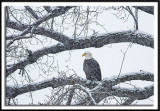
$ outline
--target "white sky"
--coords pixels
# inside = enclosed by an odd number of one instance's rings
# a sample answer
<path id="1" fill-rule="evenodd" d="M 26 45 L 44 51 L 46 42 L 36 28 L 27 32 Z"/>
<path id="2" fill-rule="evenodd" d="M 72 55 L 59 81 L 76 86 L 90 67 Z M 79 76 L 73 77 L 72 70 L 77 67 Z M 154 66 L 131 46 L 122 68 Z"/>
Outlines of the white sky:
<path id="1" fill-rule="evenodd" d="M 60 70 L 65 71 L 67 70 L 66 66 L 67 66 L 71 69 L 72 69 L 76 72 L 79 77 L 85 78 L 85 74 L 83 71 L 83 65 L 84 57 L 82 57 L 82 55 L 85 51 L 89 51 L 92 52 L 93 57 L 99 62 L 102 74 L 102 79 L 108 77 L 110 77 L 116 75 L 118 76 L 120 69 L 123 57 L 121 50 L 123 50 L 124 53 L 127 48 L 129 43 L 118 43 L 116 44 L 106 45 L 100 48 L 92 48 L 80 49 L 72 51 L 65 51 L 54 55 L 54 61 L 53 66 L 56 66 L 58 62 L 60 69 Z M 127 52 L 122 71 L 121 73 L 136 72 L 142 70 L 150 72 L 154 72 L 154 50 L 151 48 L 135 44 L 132 44 L 132 46 Z M 133 29 L 133 20 L 131 16 L 129 18 L 127 22 L 123 23 L 124 21 L 116 18 L 115 15 L 113 15 L 111 11 L 107 11 L 101 14 L 100 14 L 98 18 L 98 22 L 102 24 L 106 28 L 108 32 L 111 32 L 125 30 L 129 30 Z M 154 15 L 149 14 L 141 11 L 139 11 L 138 22 L 139 20 L 139 30 L 154 35 L 154 19 L 155 21 Z M 50 95 L 51 91 L 50 92 L 51 88 L 46 88 L 32 93 L 34 98 L 33 102 L 36 103 L 40 102 L 44 102 L 44 99 L 47 97 L 44 95 Z M 43 72 L 39 72 L 38 68 L 35 64 L 29 65 L 33 68 L 26 67 L 29 71 L 31 78 L 33 78 L 34 82 L 36 82 L 44 80 L 44 78 L 38 74 Z M 31 103 L 31 100 L 29 96 L 29 93 L 25 93 L 16 97 L 16 98 L 20 104 L 26 104 Z M 138 87 L 143 87 L 152 84 L 151 82 L 150 82 L 133 81 L 133 85 L 134 84 Z M 153 104 L 154 98 L 150 96 L 150 99 L 138 101 L 138 104 Z M 17 77 L 17 73 L 20 71 L 15 71 L 13 75 L 17 80 L 20 85 L 21 83 L 21 81 L 25 79 L 19 75 Z M 59 75 L 54 71 L 50 73 L 49 73 L 47 78 L 57 77 Z M 90 26 L 95 28 L 94 29 L 99 31 L 99 33 L 106 33 L 106 31 L 102 28 L 94 26 Z M 43 46 L 37 46 L 33 45 L 35 46 L 28 46 L 28 49 L 35 50 L 39 49 Z M 64 32 L 67 36 L 71 36 L 73 32 L 70 29 Z M 12 80 L 6 84 L 12 85 L 14 84 Z M 71 71 L 67 74 L 69 75 L 74 73 L 75 72 Z M 44 55 L 43 59 L 44 61 L 48 58 Z M 53 57 L 48 60 L 53 61 Z M 48 46 L 48 43 L 46 43 L 46 46 Z M 127 86 L 125 87 L 129 87 L 131 86 Z M 23 83 L 26 84 L 26 82 Z"/>

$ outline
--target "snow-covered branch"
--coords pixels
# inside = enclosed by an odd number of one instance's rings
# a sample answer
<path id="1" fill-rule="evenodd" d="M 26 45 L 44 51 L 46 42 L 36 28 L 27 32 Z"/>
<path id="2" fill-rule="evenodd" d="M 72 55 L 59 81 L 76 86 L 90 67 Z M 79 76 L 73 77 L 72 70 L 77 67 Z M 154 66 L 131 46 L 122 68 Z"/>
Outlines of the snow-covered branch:
<path id="1" fill-rule="evenodd" d="M 103 99 L 110 96 L 125 97 L 130 97 L 128 98 L 135 97 L 136 100 L 140 100 L 145 99 L 153 95 L 154 95 L 154 87 L 153 85 L 139 89 L 138 88 L 134 89 L 125 88 L 121 88 L 114 86 L 116 85 L 124 82 L 133 80 L 152 81 L 154 80 L 154 76 L 153 73 L 141 71 L 139 72 L 135 72 L 123 74 L 122 75 L 118 77 L 119 76 L 114 76 L 103 80 L 102 83 L 91 90 L 92 95 L 96 102 L 98 103 Z M 76 105 L 82 105 L 87 104 L 86 102 L 88 98 L 85 98 L 85 99 L 78 101 L 80 102 Z M 128 103 L 123 103 L 126 104 Z"/>
<path id="2" fill-rule="evenodd" d="M 39 82 L 37 83 L 29 84 L 22 86 L 19 87 L 9 86 L 6 87 L 7 90 L 6 95 L 7 93 L 6 97 L 11 98 L 13 98 L 17 96 L 18 95 L 32 91 L 35 91 L 46 88 L 51 87 L 54 89 L 55 88 L 66 85 L 80 84 L 84 85 L 85 84 L 87 80 L 83 80 L 83 79 L 69 77 L 69 78 L 64 79 L 62 78 L 55 78 L 49 79 L 46 81 Z"/>
<path id="3" fill-rule="evenodd" d="M 57 6 L 59 7 L 54 8 L 54 10 L 51 10 L 53 11 L 47 14 L 41 18 L 40 17 L 37 21 L 32 24 L 32 25 L 37 26 L 41 24 L 41 23 L 50 19 L 51 18 L 53 18 L 61 15 L 65 13 L 70 9 L 73 7 L 71 6 L 64 6 L 66 7 L 62 6 Z"/>
<path id="4" fill-rule="evenodd" d="M 123 88 L 115 87 L 111 89 L 113 90 L 110 90 L 112 95 L 114 95 L 120 97 L 133 97 L 137 99 L 137 100 L 141 100 L 146 99 L 153 95 L 154 93 L 154 85 L 152 85 L 142 88 L 128 89 L 130 88 L 126 89 L 128 88 Z"/>
<path id="5" fill-rule="evenodd" d="M 36 20 L 33 24 L 27 25 L 29 24 L 20 24 L 20 23 L 9 20 L 6 20 L 6 27 L 7 27 L 21 31 L 25 30 L 29 28 L 30 30 L 27 30 L 27 32 L 25 34 L 29 33 L 31 29 L 32 27 L 36 27 L 41 24 L 41 23 L 50 19 L 51 18 L 53 18 L 61 15 L 65 13 L 70 9 L 73 7 L 69 6 L 68 6 L 64 7 L 61 6 L 54 8 L 54 10 L 51 10 L 53 11 L 40 18 L 35 17 L 37 18 L 37 22 Z M 38 27 L 40 28 L 36 28 L 33 33 L 33 34 L 37 34 L 37 33 L 41 35 L 45 35 L 50 37 L 54 36 L 55 37 L 54 39 L 59 41 L 63 43 L 66 39 L 66 42 L 68 38 L 65 35 L 61 34 L 58 33 L 52 30 L 52 32 L 50 29 L 46 29 L 42 28 Z M 12 39 L 16 36 L 14 35 L 10 35 L 12 36 L 6 37 L 6 40 Z M 29 12 L 31 13 L 30 7 L 26 7 L 26 9 L 30 10 Z M 35 15 L 36 14 L 32 15 L 35 16 Z M 57 38 L 61 37 L 60 38 L 60 39 Z M 33 10 L 32 11 L 33 13 Z"/>
<path id="6" fill-rule="evenodd" d="M 52 29 L 45 28 L 39 27 L 35 27 L 33 31 L 33 34 L 43 35 L 47 37 L 49 37 L 60 42 L 65 43 L 70 41 L 68 40 L 70 40 L 68 36 L 67 36 Z M 18 22 L 12 21 L 7 20 L 6 23 L 6 27 L 7 27 L 17 30 L 22 31 L 29 27 L 31 27 L 30 25 L 24 24 L 19 24 Z M 11 36 L 7 36 L 6 39 L 6 40 L 10 40 L 15 38 L 16 37 L 18 36 L 16 35 L 9 35 Z M 30 31 L 28 30 L 25 34 L 29 33 Z"/>
<path id="7" fill-rule="evenodd" d="M 153 48 L 154 46 L 154 41 L 153 36 L 139 31 L 123 31 L 121 32 L 116 32 L 103 34 L 90 37 L 89 37 L 78 39 L 72 40 L 74 39 L 70 39 L 69 42 L 63 44 L 59 44 L 44 48 L 33 52 L 33 58 L 29 58 L 29 57 L 24 60 L 21 60 L 19 63 L 13 64 L 13 66 L 7 69 L 6 70 L 6 76 L 10 75 L 12 73 L 18 69 L 24 68 L 26 65 L 34 63 L 37 59 L 43 56 L 51 53 L 54 54 L 68 50 L 82 49 L 92 47 L 98 48 L 103 46 L 106 45 L 114 43 L 130 42 L 135 43 L 140 45 L 149 47 Z M 30 61 L 32 59 L 35 61 Z"/>
<path id="8" fill-rule="evenodd" d="M 154 76 L 153 74 L 148 72 L 140 71 L 141 72 L 130 73 L 124 74 L 117 78 L 116 77 L 112 77 L 107 79 L 104 79 L 101 84 L 96 82 L 92 82 L 88 83 L 89 82 L 85 79 L 69 77 L 70 78 L 54 78 L 49 80 L 31 84 L 18 87 L 11 86 L 7 86 L 6 89 L 6 97 L 9 98 L 13 98 L 21 94 L 42 89 L 50 87 L 55 88 L 62 86 L 69 85 L 73 85 L 74 87 L 72 88 L 77 89 L 77 88 L 83 90 L 88 96 L 87 98 L 83 100 L 83 102 L 89 99 L 93 99 L 92 100 L 93 105 L 95 102 L 98 103 L 103 99 L 109 96 L 128 97 L 132 97 L 136 95 L 136 99 L 139 100 L 145 99 L 153 95 L 154 95 L 154 87 L 153 85 L 140 89 L 130 89 L 120 88 L 115 87 L 115 85 L 126 81 L 136 80 L 140 80 L 153 81 Z M 93 89 L 89 90 L 84 89 L 84 87 L 88 87 L 90 89 L 91 87 L 91 85 Z M 80 103 L 82 103 L 82 100 L 80 100 Z M 78 83 L 78 87 L 77 85 Z M 96 88 L 93 88 L 94 87 Z"/>

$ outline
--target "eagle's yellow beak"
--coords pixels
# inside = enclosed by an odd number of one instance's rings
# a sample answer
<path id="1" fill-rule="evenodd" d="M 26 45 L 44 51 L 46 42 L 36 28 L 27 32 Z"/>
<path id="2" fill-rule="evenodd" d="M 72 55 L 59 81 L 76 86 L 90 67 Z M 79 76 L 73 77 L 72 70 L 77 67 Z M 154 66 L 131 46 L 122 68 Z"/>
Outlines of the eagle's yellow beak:
<path id="1" fill-rule="evenodd" d="M 84 54 L 82 54 L 82 57 L 86 55 Z"/>

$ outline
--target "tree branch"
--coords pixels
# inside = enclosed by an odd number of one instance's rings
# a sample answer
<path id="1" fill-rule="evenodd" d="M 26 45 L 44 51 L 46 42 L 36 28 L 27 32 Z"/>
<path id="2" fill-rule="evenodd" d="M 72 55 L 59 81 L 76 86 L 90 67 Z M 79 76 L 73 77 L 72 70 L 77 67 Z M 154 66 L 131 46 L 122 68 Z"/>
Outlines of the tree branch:
<path id="1" fill-rule="evenodd" d="M 150 14 L 154 15 L 154 6 L 133 6 L 133 7 L 143 11 Z"/>
<path id="2" fill-rule="evenodd" d="M 136 99 L 135 97 L 131 97 L 129 98 L 123 103 L 120 105 L 129 105 L 133 103 Z"/>
<path id="3" fill-rule="evenodd" d="M 33 28 L 29 27 L 27 28 L 21 33 L 17 35 L 16 33 L 16 35 L 12 35 L 13 40 L 12 38 L 11 40 L 6 46 L 7 49 L 15 40 L 25 39 L 30 38 L 33 36 L 33 32 L 32 32 L 35 27 L 31 27 Z M 23 36 L 26 35 L 26 33 L 28 33 L 31 29 L 31 34 L 28 36 Z"/>
<path id="4" fill-rule="evenodd" d="M 54 89 L 55 88 L 60 87 L 58 86 L 71 85 L 78 84 L 82 84 L 84 85 L 87 81 L 88 80 L 83 80 L 82 78 L 81 80 L 78 78 L 74 78 L 70 77 L 65 79 L 61 78 L 57 78 L 49 79 L 49 80 L 36 83 L 31 84 L 27 85 L 29 84 L 20 87 L 8 86 L 5 88 L 7 89 L 6 92 L 6 97 L 9 98 L 13 98 L 21 94 L 33 91 L 35 91 L 46 88 L 51 87 Z"/>
<path id="5" fill-rule="evenodd" d="M 137 100 L 141 100 L 149 98 L 149 97 L 154 95 L 154 85 L 150 85 L 150 86 L 145 87 L 141 89 L 134 89 L 120 88 L 113 88 L 111 91 L 112 95 L 113 95 L 120 97 L 133 97 L 137 99 Z"/>
<path id="6" fill-rule="evenodd" d="M 135 27 L 136 25 L 135 30 L 138 30 L 138 19 L 136 19 L 135 15 L 134 15 L 129 6 L 126 7 L 128 8 L 122 7 L 129 12 L 133 18 L 135 23 Z"/>
<path id="7" fill-rule="evenodd" d="M 52 11 L 52 12 L 47 14 L 41 18 L 37 20 L 37 21 L 32 24 L 33 26 L 37 26 L 41 24 L 41 23 L 50 19 L 51 18 L 59 16 L 66 13 L 68 10 L 72 8 L 72 6 L 68 6 L 64 7 L 63 6 L 59 6 L 57 7 L 53 10 Z"/>
<path id="8" fill-rule="evenodd" d="M 48 13 L 52 11 L 50 7 L 51 6 L 43 6 L 44 8 Z"/>
<path id="9" fill-rule="evenodd" d="M 6 6 L 5 8 L 6 16 L 6 20 L 9 20 L 9 12 L 8 8 L 10 7 Z"/>
<path id="10" fill-rule="evenodd" d="M 39 19 L 38 15 L 32 10 L 33 9 L 28 6 L 25 6 L 26 9 L 34 18 Z"/>
<path id="11" fill-rule="evenodd" d="M 145 88 L 138 90 L 139 89 L 134 90 L 126 89 L 121 89 L 114 87 L 113 88 L 111 87 L 122 82 L 134 80 L 140 80 L 153 81 L 154 76 L 152 73 L 146 72 L 134 72 L 136 73 L 124 74 L 122 75 L 118 78 L 112 77 L 108 79 L 104 79 L 99 87 L 90 91 L 91 94 L 96 103 L 97 103 L 106 97 L 110 95 L 120 96 L 125 97 L 130 97 L 136 94 L 138 100 L 145 99 L 153 95 L 154 94 L 153 91 L 154 86 L 145 87 Z M 61 78 L 54 78 L 49 80 L 31 84 L 22 86 L 21 87 L 7 86 L 6 89 L 6 97 L 9 98 L 13 98 L 21 94 L 33 91 L 35 91 L 49 87 L 56 88 L 60 86 L 68 85 L 72 85 L 77 84 L 84 86 L 82 87 L 90 86 L 94 86 L 94 87 L 98 85 L 98 83 L 94 82 L 88 83 L 87 80 L 78 78 L 77 78 L 70 77 L 65 79 Z"/>
<path id="12" fill-rule="evenodd" d="M 41 24 L 41 23 L 50 19 L 51 18 L 56 17 L 65 13 L 70 9 L 73 7 L 69 6 L 64 7 L 61 6 L 57 7 L 51 12 L 47 14 L 41 18 L 40 17 L 37 21 L 30 25 L 23 24 L 17 23 L 19 22 L 15 22 L 8 20 L 6 20 L 6 25 L 7 27 L 22 31 L 28 28 L 28 26 L 30 30 L 28 30 L 25 34 L 29 33 L 32 27 L 36 27 Z M 37 34 L 37 33 L 34 32 L 38 31 L 38 34 L 39 34 L 42 35 L 49 35 L 50 37 L 55 36 L 55 34 L 60 36 L 61 37 L 60 40 L 64 42 L 65 40 L 69 40 L 68 39 L 65 35 L 62 34 L 60 34 L 52 30 L 50 31 L 49 28 L 46 32 L 45 28 L 38 28 L 39 30 L 34 29 L 36 30 L 32 33 L 34 33 Z M 10 35 L 12 36 L 6 37 L 6 40 L 14 38 L 15 35 Z M 63 41 L 62 36 L 64 39 Z M 48 34 L 49 31 L 50 33 Z M 65 39 L 64 36 L 66 37 Z M 46 34 L 43 34 L 44 33 Z"/>
<path id="13" fill-rule="evenodd" d="M 33 31 L 33 34 L 43 35 L 51 38 L 63 43 L 69 42 L 70 38 L 67 36 L 61 33 L 59 33 L 52 29 L 50 29 L 39 27 L 35 27 Z M 7 27 L 21 31 L 25 30 L 27 27 L 31 27 L 30 25 L 22 24 L 16 23 L 18 22 L 11 21 L 7 21 L 6 24 Z M 12 36 L 8 36 L 7 35 L 6 40 L 10 40 L 15 38 L 17 35 L 10 35 Z M 25 34 L 29 33 L 30 31 L 29 29 Z"/>
<path id="14" fill-rule="evenodd" d="M 72 39 L 67 43 L 63 44 L 59 44 L 44 48 L 41 49 L 34 52 L 33 53 L 33 58 L 25 58 L 27 59 L 22 60 L 18 63 L 12 65 L 10 68 L 6 69 L 6 76 L 8 76 L 12 73 L 18 69 L 24 68 L 26 65 L 34 63 L 37 59 L 43 56 L 52 53 L 50 54 L 54 54 L 68 50 L 82 49 L 92 47 L 98 48 L 108 44 L 117 43 L 126 42 L 130 42 L 138 44 L 149 47 L 153 48 L 154 46 L 154 40 L 152 36 L 141 32 L 139 31 L 122 31 L 124 32 L 119 32 L 109 33 L 101 35 L 94 36 L 85 38 L 86 39 L 78 39 L 74 40 Z M 31 61 L 31 59 L 35 60 L 33 61 Z"/>
<path id="15" fill-rule="evenodd" d="M 67 103 L 65 104 L 67 105 L 71 105 L 71 103 L 75 89 L 72 87 L 72 90 L 71 88 L 70 92 Z"/>
<path id="16" fill-rule="evenodd" d="M 86 88 L 81 85 L 77 84 L 76 84 L 74 85 L 73 86 L 74 89 L 79 89 L 86 93 L 88 95 L 87 99 L 92 102 L 89 104 L 91 105 L 96 105 L 97 104 L 92 96 L 92 95 L 89 91 L 85 89 Z"/>
<path id="17" fill-rule="evenodd" d="M 16 37 L 12 40 L 6 45 L 6 48 L 8 48 L 14 41 L 22 39 L 27 39 L 33 37 L 31 36 L 19 36 L 17 37 Z"/>
<path id="18" fill-rule="evenodd" d="M 133 96 L 138 100 L 146 99 L 147 98 L 153 95 L 154 95 L 154 87 L 153 85 L 146 87 L 142 89 L 130 89 L 115 87 L 115 85 L 116 85 L 123 82 L 134 80 L 140 80 L 153 81 L 154 77 L 153 73 L 141 71 L 140 72 L 136 72 L 125 74 L 120 75 L 120 77 L 114 76 L 110 78 L 105 79 L 103 80 L 101 85 L 98 86 L 91 90 L 90 91 L 92 95 L 92 96 L 95 100 L 97 104 L 98 103 L 103 99 L 110 96 L 125 97 L 129 97 L 129 98 Z M 89 99 L 87 98 L 84 99 L 79 101 L 76 105 L 83 105 L 88 103 L 86 101 Z M 135 96 L 136 95 L 138 96 Z"/>
<path id="19" fill-rule="evenodd" d="M 129 12 L 132 16 L 135 22 L 136 27 L 135 30 L 138 30 L 138 20 L 131 10 L 129 6 L 127 6 Z"/>

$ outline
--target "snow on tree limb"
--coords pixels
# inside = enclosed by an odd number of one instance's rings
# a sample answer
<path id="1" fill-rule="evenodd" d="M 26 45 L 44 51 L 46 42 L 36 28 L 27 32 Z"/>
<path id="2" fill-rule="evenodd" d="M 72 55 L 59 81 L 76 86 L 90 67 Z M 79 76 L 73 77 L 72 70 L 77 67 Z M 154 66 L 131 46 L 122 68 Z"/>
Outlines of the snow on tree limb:
<path id="1" fill-rule="evenodd" d="M 152 35 L 147 34 L 140 31 L 124 31 L 120 32 L 116 32 L 103 34 L 90 37 L 86 37 L 83 39 L 74 39 L 76 40 L 71 39 L 66 43 L 62 44 L 64 43 L 59 44 L 44 48 L 41 49 L 33 52 L 33 58 L 27 57 L 24 62 L 24 60 L 21 60 L 19 63 L 13 64 L 13 66 L 7 69 L 6 70 L 6 76 L 10 75 L 11 74 L 18 69 L 24 68 L 26 65 L 34 63 L 37 59 L 43 56 L 52 53 L 50 54 L 54 54 L 68 50 L 82 49 L 92 47 L 98 48 L 103 46 L 106 45 L 114 43 L 118 43 L 129 42 L 135 43 L 140 45 L 149 47 L 153 48 L 154 46 L 154 40 Z M 35 28 L 34 30 L 36 30 Z M 58 33 L 57 34 L 58 36 Z M 32 61 L 33 60 L 35 61 Z"/>
<path id="2" fill-rule="evenodd" d="M 58 6 L 60 7 L 53 8 L 55 9 L 51 11 L 51 12 L 40 18 L 35 17 L 37 18 L 37 22 L 36 20 L 33 24 L 27 25 L 29 24 L 21 24 L 17 22 L 9 21 L 11 20 L 6 20 L 6 27 L 12 28 L 18 30 L 22 31 L 29 27 L 36 27 L 41 24 L 41 23 L 50 19 L 51 18 L 53 18 L 61 15 L 66 13 L 68 10 L 72 8 L 72 6 L 68 6 L 64 7 L 62 6 Z M 42 33 L 48 34 L 49 31 L 51 35 L 50 37 L 52 36 L 56 36 L 51 34 L 55 33 L 54 31 L 50 32 L 48 28 L 48 32 L 47 30 L 46 32 L 44 28 L 39 28 L 38 32 L 40 32 L 40 35 L 45 35 Z M 6 40 L 12 39 L 16 36 L 14 35 L 10 35 L 12 36 L 6 37 Z M 65 40 L 67 41 L 67 37 L 64 38 L 64 40 L 62 39 L 60 40 L 66 41 Z M 62 34 L 60 36 L 59 34 L 57 38 L 65 35 Z M 30 31 L 29 29 L 25 34 L 29 33 Z M 34 33 L 38 30 L 36 30 L 32 33 L 36 34 L 38 33 Z M 28 6 L 27 9 L 29 9 Z M 61 42 L 63 41 L 59 41 Z M 31 13 L 31 10 L 30 11 Z"/>
<path id="3" fill-rule="evenodd" d="M 57 7 L 53 10 L 51 10 L 53 11 L 47 14 L 41 18 L 40 18 L 35 22 L 31 25 L 37 26 L 41 24 L 41 23 L 50 19 L 51 18 L 59 16 L 65 13 L 70 9 L 73 7 L 71 6 L 62 7 L 64 6 L 59 6 Z"/>
<path id="4" fill-rule="evenodd" d="M 114 87 L 116 84 L 127 81 L 136 80 L 140 80 L 153 81 L 154 76 L 152 73 L 148 72 L 141 72 L 142 71 L 138 72 L 125 74 L 121 76 L 118 78 L 112 77 L 108 79 L 105 79 L 103 80 L 101 85 L 97 88 L 94 90 L 88 90 L 92 95 L 92 97 L 95 101 L 97 103 L 108 96 L 112 96 L 112 95 L 120 97 L 131 97 L 136 95 L 136 99 L 139 100 L 145 99 L 153 95 L 154 95 L 154 87 L 153 85 L 140 89 L 127 89 Z M 71 77 L 63 79 L 64 78 L 54 78 L 49 80 L 31 84 L 18 87 L 10 86 L 6 86 L 6 97 L 9 98 L 13 98 L 21 94 L 33 91 L 35 91 L 49 87 L 56 88 L 60 86 L 71 85 L 73 85 L 78 84 L 84 86 L 82 87 L 86 87 L 91 88 L 91 86 L 95 86 L 94 87 L 98 85 L 98 83 L 94 82 L 88 83 L 87 80 L 78 78 Z M 81 87 L 80 89 L 84 89 L 83 90 L 85 89 Z M 85 91 L 87 94 L 88 96 L 88 92 Z M 86 99 L 88 99 L 87 97 Z M 108 84 L 109 83 L 111 84 Z"/>
<path id="5" fill-rule="evenodd" d="M 154 93 L 154 85 L 150 85 L 150 86 L 145 87 L 141 89 L 134 89 L 120 88 L 113 88 L 111 91 L 112 95 L 114 95 L 120 97 L 133 97 L 137 99 L 137 100 L 141 100 L 146 99 L 153 95 Z"/>
<path id="6" fill-rule="evenodd" d="M 69 37 L 68 37 L 65 35 L 61 33 L 54 31 L 56 30 L 50 29 L 39 27 L 35 27 L 33 33 L 34 34 L 43 35 L 47 37 L 49 37 L 60 42 L 64 43 L 69 41 L 70 40 Z M 27 27 L 31 27 L 30 25 L 24 24 L 18 24 L 20 23 L 13 21 L 9 21 L 9 19 L 6 23 L 6 27 L 7 27 L 17 30 L 22 31 L 26 29 Z M 11 36 L 7 36 L 6 39 L 6 40 L 10 40 L 15 38 L 16 37 L 18 36 L 16 35 L 9 35 Z M 29 29 L 25 34 L 29 33 L 30 31 Z"/>
<path id="7" fill-rule="evenodd" d="M 7 86 L 6 89 L 7 89 L 6 91 L 7 97 L 16 97 L 16 96 L 27 92 L 34 91 L 35 91 L 49 87 L 52 87 L 53 89 L 58 87 L 61 86 L 68 85 L 72 85 L 77 83 L 78 84 L 83 84 L 83 86 L 86 82 L 86 80 L 81 80 L 78 78 L 74 78 L 70 77 L 66 79 L 61 78 L 57 78 L 49 79 L 50 80 L 40 82 L 27 85 L 21 86 L 22 87 Z"/>
<path id="8" fill-rule="evenodd" d="M 153 95 L 154 95 L 154 86 L 152 85 L 144 88 L 138 89 L 134 90 L 136 89 L 121 88 L 117 87 L 114 86 L 116 85 L 123 82 L 134 80 L 139 80 L 152 81 L 154 80 L 154 76 L 153 73 L 142 71 L 138 72 L 134 72 L 123 74 L 122 75 L 118 77 L 119 76 L 114 76 L 103 80 L 102 84 L 100 86 L 96 87 L 95 88 L 91 90 L 92 95 L 96 102 L 98 103 L 103 99 L 110 96 L 125 97 L 131 97 L 133 96 L 137 99 L 135 100 L 140 100 L 145 99 Z M 80 101 L 77 105 L 87 104 L 85 103 L 87 99 L 86 97 L 85 99 Z M 134 96 L 137 95 L 137 97 Z"/>

